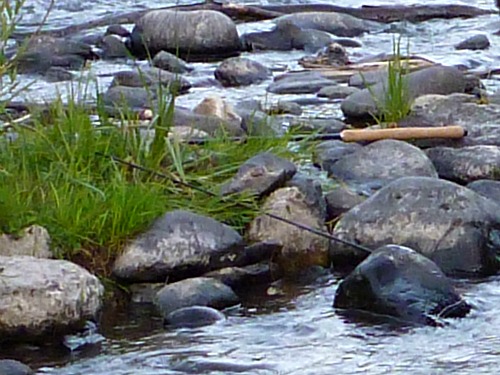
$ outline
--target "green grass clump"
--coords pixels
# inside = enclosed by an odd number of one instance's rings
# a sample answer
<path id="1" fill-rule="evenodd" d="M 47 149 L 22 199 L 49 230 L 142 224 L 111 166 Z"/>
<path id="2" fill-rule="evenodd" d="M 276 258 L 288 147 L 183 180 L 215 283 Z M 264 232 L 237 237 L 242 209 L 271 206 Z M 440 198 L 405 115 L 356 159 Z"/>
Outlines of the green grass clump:
<path id="1" fill-rule="evenodd" d="M 14 125 L 18 138 L 13 141 L 1 140 L 0 149 L 0 231 L 14 234 L 31 223 L 46 227 L 51 235 L 53 247 L 60 258 L 73 260 L 106 277 L 113 259 L 128 240 L 145 230 L 152 221 L 169 210 L 184 209 L 207 215 L 241 230 L 258 213 L 257 205 L 253 198 L 246 196 L 237 197 L 231 201 L 209 196 L 173 182 L 179 180 L 214 191 L 222 183 L 231 178 L 244 161 L 262 151 L 269 151 L 281 156 L 294 158 L 288 147 L 288 138 L 251 139 L 244 143 L 232 141 L 220 136 L 202 145 L 191 145 L 164 138 L 165 132 L 157 132 L 157 136 L 149 146 L 137 127 L 117 126 L 101 114 L 99 125 L 91 122 L 88 111 L 75 103 L 64 105 L 58 101 L 43 115 L 33 114 L 33 121 L 28 125 Z M 110 155 L 155 169 L 173 178 L 166 179 L 122 165 L 104 155 Z M 158 126 L 169 128 L 168 117 L 159 120 Z M 241 208 L 236 202 L 245 202 L 248 208 Z"/>

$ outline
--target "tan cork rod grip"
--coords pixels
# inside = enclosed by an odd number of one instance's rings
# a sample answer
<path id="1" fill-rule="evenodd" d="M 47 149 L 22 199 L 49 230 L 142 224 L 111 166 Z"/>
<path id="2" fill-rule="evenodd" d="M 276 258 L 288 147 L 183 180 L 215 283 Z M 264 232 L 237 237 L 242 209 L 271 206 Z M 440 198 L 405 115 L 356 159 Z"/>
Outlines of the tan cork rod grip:
<path id="1" fill-rule="evenodd" d="M 432 127 L 417 127 L 399 128 L 377 129 L 353 130 L 345 130 L 341 132 L 341 138 L 344 142 L 373 141 L 385 139 L 407 140 L 414 139 L 437 138 L 463 138 L 466 134 L 466 130 L 460 126 L 452 125 L 454 126 Z"/>

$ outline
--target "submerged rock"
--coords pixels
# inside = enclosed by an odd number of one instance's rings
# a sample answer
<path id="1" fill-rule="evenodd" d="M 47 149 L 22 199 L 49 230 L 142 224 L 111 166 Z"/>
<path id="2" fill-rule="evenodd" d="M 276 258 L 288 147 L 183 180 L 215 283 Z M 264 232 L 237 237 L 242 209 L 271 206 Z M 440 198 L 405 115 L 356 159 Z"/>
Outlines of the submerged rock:
<path id="1" fill-rule="evenodd" d="M 29 375 L 34 374 L 34 371 L 28 366 L 23 363 L 16 360 L 8 359 L 0 359 L 0 375 Z"/>
<path id="2" fill-rule="evenodd" d="M 486 49 L 490 46 L 490 42 L 487 36 L 482 34 L 478 34 L 480 35 L 475 35 L 466 39 L 459 43 L 455 46 L 455 49 L 460 50 L 466 49 L 473 50 L 482 50 Z"/>
<path id="3" fill-rule="evenodd" d="M 169 314 L 181 308 L 196 306 L 206 306 L 219 309 L 235 305 L 239 303 L 239 299 L 230 287 L 213 278 L 199 277 L 179 281 L 165 286 L 156 294 L 155 304 L 165 319 Z"/>
<path id="4" fill-rule="evenodd" d="M 448 275 L 478 276 L 494 274 L 499 268 L 497 257 L 500 247 L 500 208 L 490 200 L 462 186 L 443 180 L 425 177 L 405 177 L 397 180 L 386 186 L 362 203 L 357 205 L 341 217 L 334 229 L 333 234 L 342 239 L 362 244 L 369 248 L 376 248 L 388 244 L 397 244 L 410 247 L 433 261 Z M 354 266 L 367 255 L 337 242 L 332 248 L 331 256 L 334 267 Z"/>
<path id="5" fill-rule="evenodd" d="M 138 237 L 127 246 L 115 262 L 112 273 L 121 280 L 129 282 L 159 282 L 193 276 L 216 269 L 233 265 L 239 259 L 239 255 L 244 247 L 244 241 L 238 233 L 227 225 L 222 224 L 211 218 L 199 215 L 188 211 L 177 210 L 165 214 L 154 222 L 150 229 Z"/>
<path id="6" fill-rule="evenodd" d="M 222 83 L 224 87 L 243 86 L 250 85 L 256 83 L 258 83 L 267 79 L 271 76 L 271 71 L 259 62 L 246 58 L 235 57 L 223 61 L 216 69 L 214 73 L 216 79 Z"/>
<path id="7" fill-rule="evenodd" d="M 94 318 L 100 309 L 104 290 L 100 280 L 81 267 L 70 262 L 61 260 L 42 259 L 26 256 L 14 256 L 8 257 L 0 256 L 0 341 L 9 340 L 27 341 L 47 335 L 58 337 L 81 327 L 86 320 Z"/>
<path id="8" fill-rule="evenodd" d="M 165 318 L 164 323 L 169 326 L 177 328 L 183 327 L 184 328 L 194 328 L 213 324 L 219 321 L 225 320 L 225 315 L 219 311 L 210 307 L 202 306 L 191 306 L 178 309 L 168 314 Z"/>
<path id="9" fill-rule="evenodd" d="M 470 311 L 471 307 L 456 291 L 451 282 L 443 273 L 435 263 L 409 248 L 395 245 L 386 245 L 376 250 L 339 284 L 334 301 L 334 308 L 361 310 L 376 314 L 396 317 L 406 322 L 430 325 L 440 325 L 443 318 L 452 318 L 463 317 Z"/>
<path id="10" fill-rule="evenodd" d="M 327 266 L 329 262 L 328 258 L 329 240 L 323 237 L 266 215 L 261 215 L 251 222 L 248 232 L 248 238 L 253 241 L 275 240 L 282 246 L 281 251 L 276 255 L 275 260 L 284 274 L 291 275 L 296 274 L 303 270 L 316 265 Z M 263 211 L 325 232 L 324 217 L 320 215 L 321 209 L 312 207 L 308 204 L 306 196 L 296 187 L 287 187 L 276 190 L 266 200 L 263 207 Z"/>
<path id="11" fill-rule="evenodd" d="M 132 32 L 128 45 L 133 54 L 142 58 L 147 57 L 146 50 L 152 57 L 162 50 L 178 55 L 187 61 L 198 61 L 238 55 L 240 50 L 240 42 L 236 26 L 229 17 L 220 12 L 205 10 L 182 12 L 163 9 L 150 11 L 138 20 Z"/>
<path id="12" fill-rule="evenodd" d="M 285 159 L 276 156 L 270 153 L 261 153 L 246 161 L 239 169 L 237 173 L 230 182 L 226 183 L 221 189 L 221 195 L 227 195 L 236 193 L 247 192 L 259 196 L 267 195 L 276 189 L 280 187 L 296 173 L 296 166 L 291 162 Z"/>

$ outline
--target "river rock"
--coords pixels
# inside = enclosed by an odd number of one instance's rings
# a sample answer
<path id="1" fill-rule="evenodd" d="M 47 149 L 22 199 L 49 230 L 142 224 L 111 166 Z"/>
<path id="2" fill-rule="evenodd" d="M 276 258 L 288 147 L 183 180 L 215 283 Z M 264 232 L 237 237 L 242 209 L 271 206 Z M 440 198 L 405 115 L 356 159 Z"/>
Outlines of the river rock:
<path id="1" fill-rule="evenodd" d="M 126 28 L 123 26 L 119 24 L 115 24 L 108 26 L 105 32 L 105 35 L 115 35 L 121 37 L 129 37 L 130 35 L 130 31 Z"/>
<path id="2" fill-rule="evenodd" d="M 318 91 L 317 96 L 320 97 L 325 97 L 331 99 L 343 99 L 361 90 L 359 88 L 339 85 L 333 85 L 331 86 L 323 87 Z"/>
<path id="3" fill-rule="evenodd" d="M 59 334 L 64 334 L 76 328 L 81 327 L 85 320 L 93 319 L 100 310 L 104 289 L 99 279 L 81 267 L 68 261 L 36 258 L 29 256 L 0 256 L 0 278 L 1 284 L 0 295 L 0 340 L 28 340 L 32 338 L 48 335 L 55 337 Z"/>
<path id="4" fill-rule="evenodd" d="M 210 307 L 202 306 L 190 306 L 175 310 L 167 315 L 164 322 L 166 325 L 177 328 L 194 328 L 213 324 L 219 321 L 225 320 L 225 315 L 219 311 Z"/>
<path id="5" fill-rule="evenodd" d="M 326 12 L 301 12 L 279 17 L 274 21 L 279 25 L 283 23 L 291 23 L 303 29 L 311 29 L 324 31 L 335 35 L 345 37 L 352 37 L 357 36 L 374 29 L 376 23 L 359 19 L 350 15 L 344 13 Z"/>
<path id="6" fill-rule="evenodd" d="M 74 77 L 73 73 L 72 73 L 66 69 L 61 67 L 60 67 L 55 66 L 51 67 L 45 72 L 44 77 L 45 78 L 47 82 L 52 82 L 50 83 L 59 82 L 70 81 L 74 79 Z"/>
<path id="7" fill-rule="evenodd" d="M 8 359 L 0 359 L 0 375 L 29 375 L 34 374 L 34 371 L 28 366 L 16 360 Z"/>
<path id="8" fill-rule="evenodd" d="M 331 175 L 335 164 L 341 159 L 357 152 L 364 147 L 357 143 L 346 143 L 339 140 L 332 140 L 328 141 L 322 142 L 316 146 L 313 155 L 313 161 L 314 165 L 326 171 Z"/>
<path id="9" fill-rule="evenodd" d="M 280 277 L 279 269 L 270 261 L 254 264 L 243 267 L 229 267 L 207 273 L 203 276 L 217 279 L 226 285 L 237 291 L 242 290 L 247 291 L 252 286 L 268 284 L 275 280 L 277 276 Z M 281 250 L 281 245 L 277 247 Z"/>
<path id="10" fill-rule="evenodd" d="M 387 82 L 388 72 L 386 68 L 381 69 L 370 70 L 363 72 L 359 72 L 354 74 L 349 77 L 348 83 L 349 87 L 361 88 L 365 88 L 372 85 L 376 84 L 380 82 Z"/>
<path id="11" fill-rule="evenodd" d="M 296 116 L 300 116 L 303 112 L 301 106 L 297 103 L 293 101 L 278 101 L 278 103 L 272 105 L 267 109 L 267 113 L 270 115 L 281 115 L 290 114 Z"/>
<path id="12" fill-rule="evenodd" d="M 224 195 L 246 192 L 260 197 L 268 194 L 280 187 L 296 173 L 296 166 L 291 162 L 285 159 L 276 156 L 270 153 L 261 153 L 246 161 L 239 169 L 237 173 L 230 182 L 226 183 L 221 189 L 221 194 Z"/>
<path id="13" fill-rule="evenodd" d="M 248 231 L 248 237 L 250 241 L 276 240 L 283 246 L 281 250 L 274 259 L 283 273 L 287 275 L 295 275 L 306 269 L 316 266 L 328 266 L 328 256 L 329 240 L 305 230 L 265 215 L 260 215 L 251 222 Z M 306 200 L 306 196 L 296 187 L 286 187 L 274 191 L 266 200 L 263 206 L 263 212 L 270 213 L 319 230 L 325 231 L 324 218 L 317 214 L 321 209 L 310 207 Z"/>
<path id="14" fill-rule="evenodd" d="M 107 59 L 121 58 L 125 58 L 130 56 L 130 52 L 129 52 L 121 38 L 115 35 L 107 35 L 102 38 L 99 45 L 102 51 L 102 58 Z"/>
<path id="15" fill-rule="evenodd" d="M 132 32 L 128 45 L 133 54 L 139 57 L 147 57 L 146 50 L 152 57 L 162 50 L 175 54 L 188 61 L 197 61 L 238 55 L 241 47 L 238 33 L 234 22 L 227 16 L 220 12 L 205 10 L 182 12 L 162 9 L 164 10 L 154 10 L 147 13 L 138 20 Z"/>
<path id="16" fill-rule="evenodd" d="M 289 128 L 295 131 L 299 131 L 303 133 L 311 132 L 316 133 L 320 136 L 321 135 L 333 134 L 338 133 L 345 129 L 347 126 L 345 123 L 337 119 L 331 118 L 306 118 L 308 119 L 300 118 L 292 118 L 289 123 Z"/>
<path id="17" fill-rule="evenodd" d="M 156 90 L 148 90 L 142 87 L 134 87 L 117 85 L 119 86 L 111 86 L 101 95 L 102 103 L 106 106 L 117 108 L 121 108 L 125 112 L 130 109 L 147 108 L 155 107 L 153 101 L 157 98 Z"/>
<path id="18" fill-rule="evenodd" d="M 500 209 L 490 200 L 464 187 L 444 180 L 425 177 L 405 177 L 397 180 L 386 186 L 362 203 L 357 205 L 341 217 L 332 234 L 345 240 L 352 241 L 373 249 L 386 244 L 398 244 L 409 247 L 431 259 L 448 275 L 458 275 L 473 276 L 494 274 L 499 268 L 497 253 L 500 243 Z M 345 245 L 336 243 L 332 248 L 332 261 L 336 267 L 354 265 L 367 255 Z"/>
<path id="19" fill-rule="evenodd" d="M 500 181 L 486 180 L 477 180 L 467 184 L 467 188 L 468 188 L 487 198 L 491 199 L 499 204 L 500 204 Z"/>
<path id="20" fill-rule="evenodd" d="M 460 148 L 458 149 L 446 147 L 437 147 L 429 149 L 425 151 L 435 166 L 440 177 L 449 180 L 464 184 L 480 179 L 500 179 L 500 146 L 479 145 Z"/>
<path id="21" fill-rule="evenodd" d="M 230 136 L 241 136 L 245 133 L 240 120 L 236 119 L 227 121 L 217 116 L 195 113 L 185 108 L 175 107 L 173 118 L 174 127 L 189 127 L 204 132 L 209 135 L 215 137 L 222 134 Z"/>
<path id="22" fill-rule="evenodd" d="M 326 221 L 331 221 L 348 211 L 355 206 L 361 203 L 366 200 L 366 196 L 355 191 L 355 189 L 348 186 L 344 184 L 341 184 L 336 186 L 325 195 L 326 204 L 327 210 L 327 214 Z"/>
<path id="23" fill-rule="evenodd" d="M 309 72 L 291 73 L 276 77 L 273 82 L 268 87 L 266 91 L 277 94 L 314 94 L 324 87 L 330 86 L 335 83 L 335 82 L 322 76 L 321 73 L 313 71 L 307 71 Z"/>
<path id="24" fill-rule="evenodd" d="M 190 66 L 183 60 L 171 53 L 164 51 L 159 51 L 154 57 L 152 61 L 152 65 L 160 69 L 168 71 L 174 73 L 180 74 L 192 71 L 194 69 Z"/>
<path id="25" fill-rule="evenodd" d="M 188 92 L 192 85 L 183 77 L 154 67 L 137 70 L 116 72 L 110 86 L 148 87 L 157 88 L 159 85 L 170 88 L 168 89 L 176 94 L 182 94 Z"/>
<path id="26" fill-rule="evenodd" d="M 220 309 L 235 305 L 239 303 L 239 298 L 230 287 L 213 278 L 198 277 L 182 280 L 165 286 L 156 294 L 155 304 L 162 315 L 165 318 L 172 312 L 181 308 L 195 306 L 208 306 L 213 308 Z"/>
<path id="27" fill-rule="evenodd" d="M 136 283 L 128 286 L 128 290 L 130 297 L 130 301 L 134 303 L 143 304 L 150 304 L 154 303 L 154 301 L 159 290 L 160 290 L 166 285 L 163 283 Z"/>
<path id="28" fill-rule="evenodd" d="M 326 210 L 327 212 L 325 197 L 324 199 L 321 183 L 315 178 L 309 176 L 303 173 L 296 173 L 290 180 L 286 182 L 285 187 L 297 187 L 301 192 L 304 196 L 304 202 L 314 211 L 316 215 L 324 220 L 326 217 Z"/>
<path id="29" fill-rule="evenodd" d="M 204 115 L 217 117 L 223 120 L 232 122 L 237 125 L 241 125 L 242 120 L 240 116 L 235 112 L 233 107 L 219 96 L 217 95 L 211 95 L 206 97 L 199 103 L 193 108 L 193 112 L 200 115 Z"/>
<path id="30" fill-rule="evenodd" d="M 487 36 L 482 34 L 478 34 L 480 35 L 475 35 L 466 39 L 459 43 L 455 46 L 455 49 L 460 50 L 468 49 L 469 50 L 483 50 L 489 48 L 490 44 L 490 42 Z"/>
<path id="31" fill-rule="evenodd" d="M 333 40 L 332 35 L 322 31 L 311 29 L 304 29 L 297 26 L 290 22 L 280 22 L 270 31 L 256 32 L 245 34 L 241 37 L 243 48 L 249 51 L 258 50 L 272 50 L 289 51 L 295 49 L 304 50 L 313 53 L 330 44 Z"/>
<path id="32" fill-rule="evenodd" d="M 186 211 L 176 210 L 165 214 L 154 222 L 149 230 L 139 236 L 129 244 L 115 262 L 112 273 L 121 280 L 129 282 L 161 282 L 167 280 L 179 279 L 188 276 L 193 276 L 216 269 L 233 265 L 244 246 L 243 239 L 235 230 L 210 218 Z"/>
<path id="33" fill-rule="evenodd" d="M 355 152 L 342 157 L 337 161 L 329 165 L 328 174 L 337 181 L 341 181 L 346 184 L 371 187 L 369 188 L 376 190 L 401 177 L 414 176 L 438 177 L 435 167 L 431 161 L 422 150 L 403 141 L 393 140 L 388 139 L 374 142 L 361 148 Z"/>
<path id="34" fill-rule="evenodd" d="M 396 317 L 406 322 L 429 325 L 442 325 L 442 318 L 457 318 L 466 316 L 472 307 L 457 293 L 451 282 L 433 261 L 406 247 L 394 245 L 387 245 L 377 249 L 340 283 L 335 295 L 334 307 L 343 309 L 360 310 L 379 315 Z"/>
<path id="35" fill-rule="evenodd" d="M 271 76 L 271 71 L 259 62 L 247 58 L 235 57 L 223 61 L 216 69 L 214 73 L 216 79 L 220 81 L 225 87 L 240 86 L 244 86 L 258 83 L 267 79 Z"/>
<path id="36" fill-rule="evenodd" d="M 50 244 L 51 240 L 48 231 L 43 227 L 37 225 L 33 225 L 21 231 L 21 233 L 15 235 L 5 234 L 0 235 L 0 256 L 31 256 L 39 258 L 53 258 L 54 256 L 50 248 Z"/>
<path id="37" fill-rule="evenodd" d="M 445 95 L 453 93 L 464 93 L 466 83 L 463 73 L 454 67 L 435 66 L 407 74 L 407 90 L 408 100 L 412 101 L 420 96 L 428 94 L 438 94 Z M 346 98 L 341 105 L 341 109 L 346 117 L 355 118 L 365 118 L 375 116 L 380 116 L 385 105 L 386 95 L 386 86 L 385 82 L 381 82 L 374 85 L 369 89 L 364 89 Z"/>

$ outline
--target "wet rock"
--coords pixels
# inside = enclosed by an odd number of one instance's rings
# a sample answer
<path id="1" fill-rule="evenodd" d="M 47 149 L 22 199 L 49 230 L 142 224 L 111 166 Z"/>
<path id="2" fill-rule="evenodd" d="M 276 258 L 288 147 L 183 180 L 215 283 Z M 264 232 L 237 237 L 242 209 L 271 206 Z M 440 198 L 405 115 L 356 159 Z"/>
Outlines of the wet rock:
<path id="1" fill-rule="evenodd" d="M 455 49 L 460 50 L 468 49 L 469 50 L 483 50 L 489 48 L 490 44 L 490 42 L 487 36 L 482 34 L 478 34 L 480 35 L 475 35 L 466 39 L 459 43 L 455 46 Z"/>
<path id="2" fill-rule="evenodd" d="M 244 246 L 241 236 L 233 229 L 210 218 L 186 211 L 178 210 L 167 213 L 155 221 L 148 231 L 139 236 L 129 244 L 115 262 L 112 273 L 121 280 L 129 282 L 162 282 L 166 280 L 173 280 L 188 276 L 193 276 L 216 269 L 232 265 Z"/>
<path id="3" fill-rule="evenodd" d="M 323 48 L 313 56 L 306 56 L 300 59 L 299 62 L 301 65 L 306 67 L 319 65 L 326 66 L 335 67 L 339 67 L 344 66 L 350 63 L 346 49 L 338 43 L 333 42 Z"/>
<path id="4" fill-rule="evenodd" d="M 63 68 L 54 66 L 50 68 L 46 71 L 44 76 L 47 81 L 50 82 L 58 82 L 69 81 L 73 80 L 74 76 L 73 73 L 72 73 L 67 70 Z"/>
<path id="5" fill-rule="evenodd" d="M 414 176 L 438 177 L 435 167 L 423 151 L 418 148 L 403 141 L 393 140 L 381 140 L 370 144 L 349 155 L 341 157 L 338 161 L 329 165 L 328 172 L 329 176 L 338 181 L 353 185 L 368 186 L 375 190 L 401 177 Z"/>
<path id="6" fill-rule="evenodd" d="M 110 86 L 150 87 L 157 87 L 160 85 L 168 88 L 168 89 L 176 94 L 182 94 L 186 92 L 191 88 L 191 84 L 184 78 L 178 75 L 153 67 L 139 70 L 129 71 L 122 71 L 115 73 Z"/>
<path id="7" fill-rule="evenodd" d="M 380 82 L 387 82 L 388 73 L 387 69 L 382 69 L 371 70 L 364 72 L 360 73 L 356 73 L 350 76 L 348 83 L 349 87 L 364 88 L 376 84 Z"/>
<path id="8" fill-rule="evenodd" d="M 118 37 L 114 35 L 105 35 L 98 46 L 102 49 L 102 56 L 104 59 L 123 58 L 129 57 L 130 53 L 126 47 L 124 42 Z"/>
<path id="9" fill-rule="evenodd" d="M 192 71 L 194 68 L 190 67 L 185 61 L 179 58 L 175 55 L 165 51 L 161 51 L 155 55 L 152 61 L 152 65 L 160 69 L 168 71 L 174 73 L 178 73 L 180 74 Z"/>
<path id="10" fill-rule="evenodd" d="M 468 276 L 489 275 L 495 273 L 499 267 L 497 255 L 500 244 L 500 210 L 492 201 L 464 187 L 444 180 L 425 177 L 407 177 L 401 178 L 386 186 L 362 203 L 356 206 L 341 217 L 334 229 L 333 234 L 345 240 L 352 241 L 373 249 L 386 244 L 397 244 L 410 247 L 433 261 L 448 275 L 463 275 Z M 334 244 L 331 255 L 335 267 L 354 265 L 367 254 L 341 244 Z"/>
<path id="11" fill-rule="evenodd" d="M 314 211 L 316 215 L 324 220 L 326 217 L 326 202 L 323 193 L 321 184 L 318 180 L 314 178 L 301 173 L 296 173 L 290 180 L 286 182 L 285 187 L 297 187 L 301 192 L 304 196 L 304 202 Z"/>
<path id="12" fill-rule="evenodd" d="M 500 181 L 486 180 L 477 180 L 467 184 L 467 188 L 468 188 L 483 196 L 488 198 L 500 204 Z"/>
<path id="13" fill-rule="evenodd" d="M 241 125 L 242 120 L 240 116 L 236 113 L 231 105 L 225 101 L 220 97 L 216 95 L 206 96 L 199 104 L 197 104 L 193 110 L 194 113 L 201 115 L 214 116 L 226 121 L 230 121 L 237 125 Z"/>
<path id="14" fill-rule="evenodd" d="M 244 134 L 244 130 L 237 119 L 229 121 L 224 120 L 220 117 L 195 113 L 185 108 L 176 107 L 174 110 L 173 122 L 176 127 L 190 127 L 206 133 L 211 136 L 216 136 L 222 134 L 233 136 L 241 136 Z"/>
<path id="15" fill-rule="evenodd" d="M 248 238 L 252 241 L 260 241 L 271 240 L 278 241 L 283 247 L 274 259 L 282 272 L 286 275 L 293 275 L 298 273 L 302 270 L 314 266 L 328 266 L 328 254 L 329 240 L 325 238 L 262 214 L 251 222 L 248 232 Z M 319 230 L 325 230 L 324 219 L 317 214 L 321 209 L 309 207 L 306 196 L 296 187 L 286 187 L 274 191 L 266 200 L 263 206 L 264 211 Z"/>
<path id="16" fill-rule="evenodd" d="M 243 47 L 247 50 L 251 51 L 256 50 L 276 50 L 287 51 L 295 49 L 304 50 L 308 52 L 315 52 L 331 43 L 333 40 L 331 34 L 318 30 L 301 28 L 295 25 L 291 22 L 279 22 L 272 31 L 257 32 L 245 34 L 241 37 Z"/>
<path id="17" fill-rule="evenodd" d="M 90 45 L 81 42 L 47 36 L 37 36 L 32 38 L 21 53 L 16 59 L 16 66 L 18 73 L 24 74 L 43 73 L 53 66 L 65 67 L 71 69 L 78 69 L 82 68 L 86 60 L 91 60 L 96 58 Z"/>
<path id="18" fill-rule="evenodd" d="M 470 146 L 457 149 L 446 147 L 437 147 L 425 151 L 435 166 L 440 177 L 445 179 L 464 184 L 480 179 L 500 179 L 500 147 L 496 146 L 479 145 L 477 146 Z"/>
<path id="19" fill-rule="evenodd" d="M 224 61 L 217 67 L 214 73 L 216 79 L 220 81 L 225 87 L 240 86 L 244 86 L 258 83 L 267 79 L 271 76 L 271 71 L 259 62 L 246 58 L 234 57 L 236 58 L 231 58 Z"/>
<path id="20" fill-rule="evenodd" d="M 303 29 L 311 29 L 324 31 L 342 37 L 351 37 L 358 36 L 375 28 L 376 27 L 376 23 L 359 19 L 348 14 L 331 12 L 300 12 L 280 17 L 275 20 L 278 25 L 285 23 L 291 23 Z"/>
<path id="21" fill-rule="evenodd" d="M 325 97 L 331 99 L 343 99 L 361 90 L 360 89 L 353 87 L 337 85 L 330 86 L 324 87 L 318 91 L 317 96 L 320 97 Z"/>
<path id="22" fill-rule="evenodd" d="M 159 290 L 160 290 L 166 285 L 163 283 L 137 283 L 128 286 L 128 290 L 130 294 L 130 302 L 137 303 L 152 304 Z"/>
<path id="23" fill-rule="evenodd" d="M 355 206 L 363 202 L 367 197 L 357 192 L 352 188 L 346 185 L 342 184 L 343 185 L 338 185 L 328 192 L 325 196 L 327 210 L 327 214 L 326 221 L 330 221 L 338 217 L 348 211 Z"/>
<path id="24" fill-rule="evenodd" d="M 156 91 L 148 90 L 142 87 L 118 86 L 111 86 L 100 96 L 104 105 L 117 108 L 121 108 L 125 111 L 136 108 L 148 108 L 154 106 L 153 102 L 156 98 Z"/>
<path id="25" fill-rule="evenodd" d="M 138 20 L 132 32 L 128 46 L 134 55 L 143 58 L 147 57 L 146 50 L 153 56 L 162 50 L 175 54 L 187 61 L 197 61 L 238 55 L 240 50 L 240 42 L 236 26 L 232 20 L 221 12 L 206 10 L 183 12 L 167 10 L 152 10 Z"/>
<path id="26" fill-rule="evenodd" d="M 242 290 L 247 289 L 251 286 L 266 284 L 272 282 L 277 277 L 279 277 L 279 270 L 271 262 L 267 261 L 267 262 L 258 263 L 243 267 L 230 267 L 210 272 L 204 275 L 206 277 L 215 278 L 235 290 Z M 276 248 L 281 250 L 281 245 Z"/>
<path id="27" fill-rule="evenodd" d="M 220 309 L 235 305 L 239 303 L 239 299 L 230 287 L 213 278 L 197 277 L 198 278 L 185 279 L 165 286 L 158 292 L 155 300 L 155 304 L 162 315 L 165 318 L 172 312 L 181 308 L 195 306 L 205 306 Z"/>
<path id="28" fill-rule="evenodd" d="M 358 41 L 353 39 L 347 38 L 334 38 L 332 42 L 337 43 L 344 47 L 357 48 L 362 47 L 362 44 Z"/>
<path id="29" fill-rule="evenodd" d="M 314 132 L 320 134 L 332 134 L 340 132 L 345 129 L 347 125 L 343 122 L 337 119 L 330 118 L 328 119 L 320 119 L 316 118 L 306 119 L 295 118 L 290 121 L 289 128 L 300 131 L 305 133 L 310 132 Z"/>
<path id="30" fill-rule="evenodd" d="M 326 171 L 331 175 L 335 164 L 341 159 L 350 155 L 362 149 L 361 145 L 357 143 L 347 143 L 337 140 L 323 142 L 317 145 L 313 155 L 313 164 Z"/>
<path id="31" fill-rule="evenodd" d="M 127 29 L 123 26 L 118 24 L 114 24 L 107 27 L 105 34 L 106 35 L 116 35 L 122 37 L 129 37 L 130 35 L 130 33 L 128 29 Z"/>
<path id="32" fill-rule="evenodd" d="M 0 359 L 0 375 L 29 375 L 34 374 L 34 371 L 28 366 L 16 360 L 8 359 Z"/>
<path id="33" fill-rule="evenodd" d="M 269 115 L 274 115 L 291 114 L 296 116 L 300 116 L 303 112 L 301 106 L 295 102 L 291 101 L 280 101 L 275 105 L 271 106 L 268 110 Z"/>
<path id="34" fill-rule="evenodd" d="M 48 335 L 54 338 L 67 333 L 82 326 L 85 320 L 94 318 L 101 307 L 101 300 L 103 296 L 104 289 L 99 279 L 81 267 L 68 261 L 36 258 L 29 256 L 12 256 L 8 257 L 0 256 L 0 278 L 1 282 L 0 295 L 0 341 L 9 340 L 28 340 Z"/>
<path id="35" fill-rule="evenodd" d="M 239 169 L 237 173 L 230 182 L 226 183 L 221 189 L 221 195 L 227 195 L 236 193 L 247 192 L 259 196 L 263 196 L 268 194 L 280 187 L 296 173 L 296 166 L 291 162 L 285 159 L 276 156 L 270 153 L 261 153 L 246 161 Z"/>
<path id="36" fill-rule="evenodd" d="M 321 73 L 313 71 L 302 73 L 291 73 L 281 76 L 276 77 L 273 82 L 268 86 L 267 91 L 277 94 L 314 94 L 324 87 L 330 86 L 335 82 L 322 76 Z"/>
<path id="37" fill-rule="evenodd" d="M 51 240 L 48 231 L 43 227 L 36 225 L 32 225 L 15 235 L 9 234 L 4 234 L 0 235 L 0 256 L 31 256 L 39 258 L 53 258 L 54 256 L 50 248 L 50 244 Z"/>
<path id="38" fill-rule="evenodd" d="M 413 100 L 420 96 L 428 94 L 438 94 L 445 95 L 453 93 L 463 93 L 466 85 L 463 73 L 456 68 L 441 66 L 435 66 L 407 74 L 408 100 Z M 386 97 L 386 86 L 385 82 L 381 82 L 374 85 L 369 89 L 365 89 L 346 98 L 341 105 L 341 109 L 345 116 L 352 118 L 365 118 L 380 115 L 385 105 Z"/>
<path id="39" fill-rule="evenodd" d="M 441 325 L 444 318 L 457 318 L 466 316 L 472 307 L 457 293 L 452 284 L 435 263 L 409 248 L 395 245 L 387 245 L 378 249 L 356 267 L 356 269 L 341 282 L 335 296 L 334 307 L 344 309 L 361 310 L 380 315 L 393 316 L 406 322 L 430 325 Z"/>
<path id="40" fill-rule="evenodd" d="M 181 327 L 186 328 L 194 328 L 213 324 L 219 321 L 225 320 L 225 315 L 216 309 L 204 306 L 189 306 L 191 307 L 180 308 L 168 314 L 165 318 L 165 324 L 172 327 L 179 328 Z"/>

